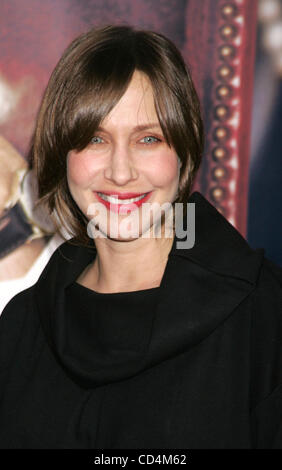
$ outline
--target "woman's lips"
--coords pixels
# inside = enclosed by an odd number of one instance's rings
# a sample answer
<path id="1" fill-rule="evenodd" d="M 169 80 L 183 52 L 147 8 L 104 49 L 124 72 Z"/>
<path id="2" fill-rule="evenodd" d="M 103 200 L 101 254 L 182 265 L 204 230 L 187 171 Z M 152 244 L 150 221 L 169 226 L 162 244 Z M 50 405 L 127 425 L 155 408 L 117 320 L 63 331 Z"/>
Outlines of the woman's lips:
<path id="1" fill-rule="evenodd" d="M 152 191 L 148 193 L 144 196 L 144 197 L 137 201 L 129 203 L 118 203 L 119 199 L 121 202 L 122 198 L 118 199 L 116 195 L 117 203 L 107 201 L 100 197 L 98 193 L 96 191 L 95 194 L 99 202 L 103 203 L 106 207 L 109 210 L 116 213 L 127 213 L 131 211 L 137 210 L 143 203 L 147 202 L 150 197 L 152 193 Z"/>

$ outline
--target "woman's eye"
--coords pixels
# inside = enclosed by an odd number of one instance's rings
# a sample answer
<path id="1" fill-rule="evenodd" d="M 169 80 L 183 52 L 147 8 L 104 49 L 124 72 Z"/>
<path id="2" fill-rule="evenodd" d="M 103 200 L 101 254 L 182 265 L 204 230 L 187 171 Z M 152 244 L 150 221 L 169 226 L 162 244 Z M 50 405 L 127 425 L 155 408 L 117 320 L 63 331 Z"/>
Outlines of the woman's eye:
<path id="1" fill-rule="evenodd" d="M 156 142 L 160 142 L 160 139 L 157 138 L 153 136 L 147 136 L 142 139 L 141 138 L 141 143 L 143 140 L 143 143 L 148 144 L 152 144 Z"/>
<path id="2" fill-rule="evenodd" d="M 103 142 L 103 139 L 101 137 L 95 136 L 91 139 L 91 143 L 95 144 L 99 144 Z"/>

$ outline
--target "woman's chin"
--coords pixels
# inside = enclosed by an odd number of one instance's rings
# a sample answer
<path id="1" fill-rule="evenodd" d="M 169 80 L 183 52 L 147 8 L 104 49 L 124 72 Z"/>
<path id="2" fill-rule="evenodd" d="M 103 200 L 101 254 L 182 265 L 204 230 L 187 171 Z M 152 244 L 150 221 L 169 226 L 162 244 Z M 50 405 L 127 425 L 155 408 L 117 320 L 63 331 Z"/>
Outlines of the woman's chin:
<path id="1" fill-rule="evenodd" d="M 95 224 L 91 221 L 88 225 L 87 231 L 89 238 L 106 238 L 117 241 L 132 241 L 142 237 L 147 238 L 152 238 L 151 229 L 151 221 L 149 220 L 142 224 L 135 223 L 124 220 L 116 224 L 102 224 L 104 223 Z"/>

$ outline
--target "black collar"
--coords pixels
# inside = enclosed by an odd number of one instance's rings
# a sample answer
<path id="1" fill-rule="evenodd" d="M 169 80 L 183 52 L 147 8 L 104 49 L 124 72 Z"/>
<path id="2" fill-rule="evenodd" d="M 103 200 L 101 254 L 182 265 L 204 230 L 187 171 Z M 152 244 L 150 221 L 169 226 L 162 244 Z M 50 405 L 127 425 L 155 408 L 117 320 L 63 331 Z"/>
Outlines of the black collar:
<path id="1" fill-rule="evenodd" d="M 193 192 L 189 199 L 188 203 L 195 203 L 195 244 L 192 248 L 188 249 L 177 248 L 176 245 L 181 239 L 176 236 L 172 247 L 171 254 L 185 257 L 207 269 L 222 275 L 243 280 L 255 285 L 264 253 L 263 249 L 252 250 L 245 239 L 241 235 L 227 220 L 224 216 L 219 213 L 213 205 L 209 203 L 205 197 L 198 192 Z"/>

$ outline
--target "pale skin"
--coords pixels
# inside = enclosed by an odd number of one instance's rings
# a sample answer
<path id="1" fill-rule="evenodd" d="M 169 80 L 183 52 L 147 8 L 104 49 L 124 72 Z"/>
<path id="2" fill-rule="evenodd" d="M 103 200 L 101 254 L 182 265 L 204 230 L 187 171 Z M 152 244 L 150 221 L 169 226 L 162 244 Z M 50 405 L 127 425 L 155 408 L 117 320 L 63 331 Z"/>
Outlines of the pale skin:
<path id="1" fill-rule="evenodd" d="M 117 104 L 101 124 L 89 146 L 80 152 L 73 150 L 69 152 L 67 162 L 67 178 L 70 191 L 75 201 L 86 216 L 89 204 L 97 201 L 95 191 L 111 191 L 141 193 L 153 191 L 148 202 L 156 202 L 161 205 L 166 202 L 172 202 L 176 199 L 179 183 L 180 164 L 175 150 L 166 143 L 160 126 L 155 108 L 152 88 L 149 80 L 142 72 L 135 71 L 128 89 Z M 97 253 L 96 259 L 81 274 L 77 280 L 81 285 L 102 293 L 135 291 L 159 286 L 161 282 L 173 242 L 173 236 L 157 238 L 130 237 L 126 239 L 120 236 L 109 238 L 109 218 L 105 217 L 99 228 L 107 238 L 95 238 Z M 146 230 L 152 231 L 151 218 L 146 221 Z M 121 223 L 125 215 L 119 214 L 117 223 Z"/>
<path id="2" fill-rule="evenodd" d="M 2 136 L 0 136 L 0 215 L 3 213 L 6 203 L 9 199 L 13 190 L 13 186 L 17 184 L 16 171 L 19 170 L 24 170 L 27 168 L 27 164 L 25 160 L 9 142 Z M 40 254 L 45 245 L 44 239 L 37 239 L 21 246 L 0 260 L 0 281 L 10 280 L 23 277 L 28 272 L 32 265 Z"/>

